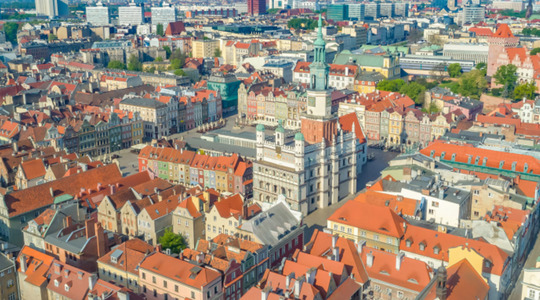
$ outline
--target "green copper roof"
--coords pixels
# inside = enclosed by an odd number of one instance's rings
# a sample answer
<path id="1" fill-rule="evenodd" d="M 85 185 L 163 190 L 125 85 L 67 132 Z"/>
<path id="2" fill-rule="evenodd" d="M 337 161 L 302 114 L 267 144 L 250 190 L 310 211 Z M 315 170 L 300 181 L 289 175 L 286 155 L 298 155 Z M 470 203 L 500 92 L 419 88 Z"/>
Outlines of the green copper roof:
<path id="1" fill-rule="evenodd" d="M 282 120 L 279 120 L 278 123 L 278 125 L 276 129 L 276 132 L 284 133 L 285 130 L 284 129 L 282 125 Z"/>
<path id="2" fill-rule="evenodd" d="M 64 194 L 54 198 L 54 204 L 56 204 L 72 200 L 73 198 L 72 196 L 68 194 Z"/>
<path id="3" fill-rule="evenodd" d="M 256 131 L 260 131 L 264 132 L 265 128 L 263 124 L 258 124 L 256 127 Z"/>
<path id="4" fill-rule="evenodd" d="M 298 141 L 302 141 L 306 140 L 304 138 L 304 136 L 301 132 L 297 132 L 295 135 L 294 139 Z"/>
<path id="5" fill-rule="evenodd" d="M 355 64 L 359 66 L 379 67 L 379 68 L 383 67 L 384 63 L 384 57 L 379 55 L 356 54 L 352 54 L 350 51 L 346 50 L 336 55 L 333 64 L 343 64 L 341 65 L 349 64 Z"/>

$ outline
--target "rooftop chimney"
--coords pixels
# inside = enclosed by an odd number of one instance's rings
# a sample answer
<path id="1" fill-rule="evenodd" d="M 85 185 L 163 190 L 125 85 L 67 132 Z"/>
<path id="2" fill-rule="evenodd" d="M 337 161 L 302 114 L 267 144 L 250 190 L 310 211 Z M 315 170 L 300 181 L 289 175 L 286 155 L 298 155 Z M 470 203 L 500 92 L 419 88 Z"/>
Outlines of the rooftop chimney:
<path id="1" fill-rule="evenodd" d="M 315 267 L 311 267 L 306 273 L 306 279 L 307 283 L 312 284 L 313 286 L 315 279 L 315 274 L 317 269 Z"/>
<path id="2" fill-rule="evenodd" d="M 367 252 L 366 258 L 367 256 L 366 262 L 368 267 L 372 267 L 374 258 L 372 251 L 371 250 L 368 254 Z"/>
<path id="3" fill-rule="evenodd" d="M 359 254 L 361 254 L 363 250 L 363 248 L 366 244 L 366 241 L 364 240 L 362 240 L 358 242 L 357 245 L 357 250 Z"/>
<path id="4" fill-rule="evenodd" d="M 287 290 L 291 289 L 290 288 L 291 279 L 295 278 L 295 274 L 296 273 L 292 272 L 290 273 L 286 276 L 285 289 Z"/>
<path id="5" fill-rule="evenodd" d="M 404 253 L 402 252 L 400 252 L 396 257 L 396 270 L 400 271 L 402 261 L 404 257 Z"/>
<path id="6" fill-rule="evenodd" d="M 333 256 L 335 261 L 339 262 L 340 261 L 339 248 L 340 247 L 334 247 L 333 249 L 332 247 Z"/>
<path id="7" fill-rule="evenodd" d="M 297 278 L 294 284 L 294 298 L 298 299 L 299 297 L 300 299 L 300 292 L 305 279 L 305 278 L 306 277 L 302 276 L 298 278 Z"/>
<path id="8" fill-rule="evenodd" d="M 337 241 L 338 239 L 338 235 L 336 234 L 335 233 L 332 237 L 332 248 L 335 248 L 336 246 Z"/>
<path id="9" fill-rule="evenodd" d="M 267 300 L 270 292 L 271 290 L 271 286 L 269 285 L 265 287 L 261 292 L 261 300 Z"/>
<path id="10" fill-rule="evenodd" d="M 20 264 L 21 272 L 24 273 L 25 273 L 27 269 L 27 265 L 26 256 L 27 255 L 23 254 L 20 257 Z"/>
<path id="11" fill-rule="evenodd" d="M 95 274 L 91 274 L 89 278 L 89 285 L 88 287 L 90 292 L 91 291 L 94 289 L 97 279 L 97 276 Z"/>

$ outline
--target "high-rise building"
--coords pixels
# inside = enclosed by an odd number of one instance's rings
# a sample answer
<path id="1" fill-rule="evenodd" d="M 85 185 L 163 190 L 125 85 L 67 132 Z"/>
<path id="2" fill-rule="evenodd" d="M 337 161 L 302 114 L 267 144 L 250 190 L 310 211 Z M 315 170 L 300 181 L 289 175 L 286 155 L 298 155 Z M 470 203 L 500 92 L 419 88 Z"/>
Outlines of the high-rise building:
<path id="1" fill-rule="evenodd" d="M 365 13 L 365 8 L 364 4 L 360 3 L 356 3 L 354 4 L 348 4 L 348 14 L 349 20 L 364 21 Z"/>
<path id="2" fill-rule="evenodd" d="M 192 41 L 192 51 L 193 57 L 198 58 L 200 58 L 213 57 L 215 52 L 218 47 L 219 49 L 219 41 L 215 40 L 196 40 Z"/>
<path id="3" fill-rule="evenodd" d="M 371 19 L 374 20 L 379 18 L 380 16 L 380 4 L 378 3 L 366 3 L 365 6 L 365 18 Z"/>
<path id="4" fill-rule="evenodd" d="M 90 6 L 86 7 L 86 14 L 87 22 L 92 25 L 99 26 L 104 26 L 109 24 L 109 8 L 99 3 L 97 6 L 93 7 Z"/>
<path id="5" fill-rule="evenodd" d="M 481 22 L 485 20 L 485 8 L 484 6 L 474 5 L 465 5 L 459 15 L 459 19 L 458 23 L 460 24 L 471 23 L 475 24 L 479 22 Z"/>
<path id="6" fill-rule="evenodd" d="M 392 17 L 393 15 L 394 7 L 394 3 L 380 3 L 380 16 L 383 17 Z"/>
<path id="7" fill-rule="evenodd" d="M 394 16 L 398 16 L 407 17 L 408 15 L 409 8 L 409 4 L 407 3 L 394 3 Z"/>
<path id="8" fill-rule="evenodd" d="M 69 14 L 68 1 L 66 0 L 35 0 L 36 11 L 36 15 L 41 16 L 47 16 L 50 18 L 54 18 L 60 16 L 66 16 Z"/>
<path id="9" fill-rule="evenodd" d="M 247 0 L 248 8 L 248 14 L 251 15 L 258 16 L 256 15 L 261 15 L 266 13 L 266 0 Z"/>
<path id="10" fill-rule="evenodd" d="M 330 4 L 332 5 L 328 5 L 327 12 L 327 17 L 329 20 L 338 21 L 343 21 L 348 20 L 349 16 L 348 10 L 349 8 L 350 7 L 346 4 Z"/>
<path id="11" fill-rule="evenodd" d="M 129 6 L 123 6 L 118 8 L 118 24 L 121 25 L 138 25 L 143 24 L 143 12 L 142 7 L 138 6 L 134 3 L 130 3 Z"/>
<path id="12" fill-rule="evenodd" d="M 156 25 L 161 24 L 166 28 L 169 23 L 176 22 L 176 12 L 174 7 L 166 6 L 162 6 L 164 7 L 152 7 L 151 10 L 151 19 L 152 25 Z"/>

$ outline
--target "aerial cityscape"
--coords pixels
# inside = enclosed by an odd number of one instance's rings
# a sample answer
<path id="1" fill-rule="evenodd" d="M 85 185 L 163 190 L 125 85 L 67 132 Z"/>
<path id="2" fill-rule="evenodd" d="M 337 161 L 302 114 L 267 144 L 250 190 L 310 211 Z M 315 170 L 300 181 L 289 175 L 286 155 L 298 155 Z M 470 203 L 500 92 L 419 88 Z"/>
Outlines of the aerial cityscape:
<path id="1" fill-rule="evenodd" d="M 329 0 L 0 0 L 0 300 L 140 300 L 393 300 L 540 300 L 540 6 L 536 0 L 383 0 L 379 1 Z"/>

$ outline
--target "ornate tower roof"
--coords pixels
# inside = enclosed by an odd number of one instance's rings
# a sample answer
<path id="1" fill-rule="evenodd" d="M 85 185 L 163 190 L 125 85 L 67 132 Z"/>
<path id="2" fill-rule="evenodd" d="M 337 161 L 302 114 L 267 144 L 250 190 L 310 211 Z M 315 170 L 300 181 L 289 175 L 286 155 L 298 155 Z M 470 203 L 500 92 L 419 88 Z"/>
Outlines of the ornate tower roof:
<path id="1" fill-rule="evenodd" d="M 323 15 L 319 14 L 318 27 L 317 39 L 314 43 L 314 60 L 310 67 L 311 85 L 311 89 L 318 90 L 326 90 L 328 87 L 328 82 L 329 66 L 326 62 L 326 52 L 325 48 L 326 44 L 323 37 L 322 30 L 322 16 Z"/>

